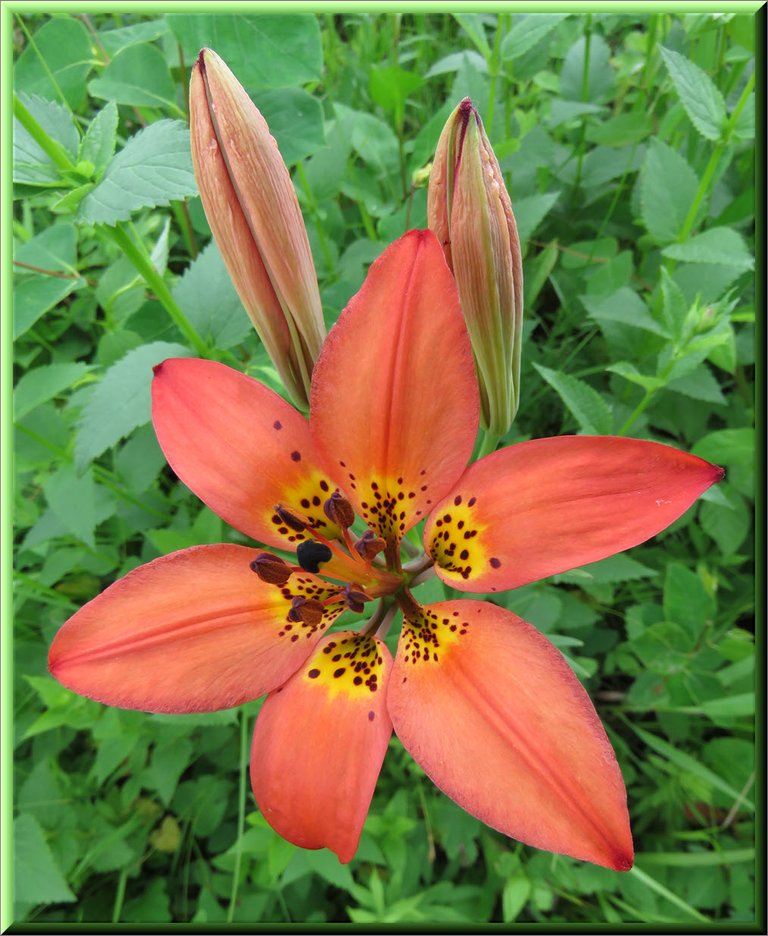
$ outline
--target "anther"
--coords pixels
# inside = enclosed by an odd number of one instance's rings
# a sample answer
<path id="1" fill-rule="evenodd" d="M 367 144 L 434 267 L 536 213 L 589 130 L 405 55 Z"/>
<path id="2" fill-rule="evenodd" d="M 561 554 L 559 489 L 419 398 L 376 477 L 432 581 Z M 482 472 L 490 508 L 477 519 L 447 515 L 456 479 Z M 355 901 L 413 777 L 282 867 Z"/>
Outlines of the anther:
<path id="1" fill-rule="evenodd" d="M 343 590 L 344 597 L 348 608 L 356 613 L 362 613 L 364 609 L 364 603 L 374 600 L 362 592 L 356 589 L 351 585 L 346 585 Z"/>
<path id="2" fill-rule="evenodd" d="M 298 544 L 296 551 L 297 560 L 299 564 L 304 571 L 317 574 L 320 571 L 319 564 L 327 562 L 332 558 L 332 552 L 329 546 L 312 540 L 307 540 Z"/>
<path id="3" fill-rule="evenodd" d="M 362 537 L 354 543 L 354 547 L 362 558 L 369 561 L 386 548 L 386 542 L 383 538 L 379 537 L 371 530 L 366 530 Z"/>
<path id="4" fill-rule="evenodd" d="M 323 616 L 324 608 L 321 602 L 315 599 L 308 599 L 297 597 L 292 600 L 291 607 L 287 615 L 288 620 L 295 623 L 304 623 L 310 626 L 315 627 L 321 623 Z"/>
<path id="5" fill-rule="evenodd" d="M 333 522 L 343 529 L 347 529 L 354 523 L 355 517 L 354 509 L 350 503 L 339 491 L 335 491 L 323 504 L 323 509 L 327 517 Z"/>
<path id="6" fill-rule="evenodd" d="M 281 558 L 268 553 L 260 553 L 250 564 L 250 568 L 257 574 L 262 581 L 279 586 L 285 585 L 292 573 L 291 567 Z"/>
<path id="7" fill-rule="evenodd" d="M 306 519 L 295 513 L 282 505 L 276 505 L 274 508 L 276 514 L 285 525 L 296 532 L 303 532 L 307 527 Z"/>

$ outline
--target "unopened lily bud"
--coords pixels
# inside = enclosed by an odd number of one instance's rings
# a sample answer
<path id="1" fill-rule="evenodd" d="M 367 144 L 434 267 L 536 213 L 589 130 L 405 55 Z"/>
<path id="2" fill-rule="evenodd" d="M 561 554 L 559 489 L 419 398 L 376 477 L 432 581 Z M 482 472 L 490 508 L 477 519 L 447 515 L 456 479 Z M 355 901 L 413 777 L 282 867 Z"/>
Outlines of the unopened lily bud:
<path id="1" fill-rule="evenodd" d="M 292 398 L 305 409 L 308 404 L 311 374 L 325 334 L 317 280 L 306 231 L 291 179 L 265 120 L 222 59 L 209 49 L 202 50 L 192 72 L 190 87 L 190 126 L 193 163 L 202 203 L 212 231 L 241 300 Z"/>
<path id="2" fill-rule="evenodd" d="M 354 509 L 350 503 L 339 491 L 335 491 L 323 504 L 323 508 L 324 512 L 329 519 L 338 526 L 344 529 L 348 528 L 354 523 L 355 517 Z"/>
<path id="3" fill-rule="evenodd" d="M 250 564 L 250 568 L 257 574 L 262 581 L 280 586 L 284 585 L 289 579 L 292 573 L 290 566 L 281 558 L 268 553 L 260 553 Z"/>
<path id="4" fill-rule="evenodd" d="M 428 224 L 442 245 L 448 265 L 454 274 L 475 357 L 481 394 L 483 424 L 493 435 L 502 436 L 508 431 L 518 408 L 519 396 L 523 283 L 520 247 L 515 219 L 499 165 L 485 132 L 479 115 L 470 99 L 466 97 L 448 118 L 439 140 L 428 188 Z"/>

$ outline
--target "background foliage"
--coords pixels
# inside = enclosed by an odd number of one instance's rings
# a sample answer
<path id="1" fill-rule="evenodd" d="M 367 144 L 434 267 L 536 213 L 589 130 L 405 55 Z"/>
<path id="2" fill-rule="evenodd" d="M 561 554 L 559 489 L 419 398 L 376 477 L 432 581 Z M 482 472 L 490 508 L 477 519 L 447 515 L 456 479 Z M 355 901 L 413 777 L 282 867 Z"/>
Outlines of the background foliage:
<path id="1" fill-rule="evenodd" d="M 14 162 L 16 514 L 16 919 L 31 921 L 439 921 L 700 923 L 753 920 L 753 411 L 754 19 L 732 15 L 169 15 L 27 16 L 16 19 Z M 467 94 L 477 102 L 506 175 L 524 246 L 526 333 L 521 411 L 507 442 L 560 433 L 616 433 L 667 441 L 727 467 L 727 477 L 670 530 L 630 553 L 494 598 L 534 623 L 564 652 L 593 697 L 618 753 L 627 785 L 638 854 L 636 870 L 624 875 L 526 848 L 489 830 L 441 796 L 393 739 L 356 860 L 344 867 L 328 852 L 304 852 L 276 837 L 255 809 L 242 772 L 257 704 L 213 715 L 157 716 L 106 708 L 62 689 L 46 672 L 46 649 L 59 624 L 116 577 L 164 552 L 198 543 L 242 540 L 173 479 L 148 424 L 150 366 L 171 355 L 216 356 L 274 385 L 276 378 L 231 286 L 196 196 L 186 125 L 188 70 L 202 44 L 222 54 L 267 117 L 293 175 L 308 226 L 329 325 L 361 283 L 368 264 L 407 227 L 425 226 L 424 171 L 447 113 Z M 439 600 L 445 587 L 433 581 L 424 597 Z"/>

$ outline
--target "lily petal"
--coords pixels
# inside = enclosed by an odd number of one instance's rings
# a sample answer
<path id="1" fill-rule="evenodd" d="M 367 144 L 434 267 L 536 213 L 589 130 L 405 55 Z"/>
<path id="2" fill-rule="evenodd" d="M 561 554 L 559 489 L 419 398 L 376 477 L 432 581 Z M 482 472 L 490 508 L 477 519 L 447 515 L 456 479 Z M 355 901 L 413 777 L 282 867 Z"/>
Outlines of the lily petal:
<path id="1" fill-rule="evenodd" d="M 438 787 L 471 814 L 492 827 L 527 844 L 620 870 L 631 868 L 633 853 L 623 780 L 612 749 L 590 699 L 558 651 L 537 630 L 508 611 L 486 602 L 462 600 L 423 606 L 408 614 L 389 685 L 388 705 L 397 737 Z"/>
<path id="2" fill-rule="evenodd" d="M 433 511 L 425 527 L 424 544 L 435 561 L 438 575 L 453 587 L 465 591 L 492 591 L 510 589 L 618 553 L 641 543 L 663 530 L 686 511 L 701 493 L 723 477 L 723 470 L 699 458 L 660 443 L 615 437 L 567 436 L 530 441 L 496 452 L 470 466 L 453 490 Z"/>
<path id="3" fill-rule="evenodd" d="M 471 455 L 479 420 L 479 396 L 471 349 L 454 282 L 437 239 L 428 231 L 412 231 L 391 245 L 371 267 L 362 289 L 352 298 L 325 342 L 313 374 L 310 423 L 315 441 L 328 455 L 327 468 L 367 523 L 387 540 L 395 539 L 426 515 L 458 478 Z"/>
<path id="4" fill-rule="evenodd" d="M 179 713 L 220 710 L 255 699 L 281 684 L 298 669 L 331 622 L 340 614 L 340 605 L 330 605 L 317 625 L 286 621 L 294 597 L 324 598 L 333 593 L 324 582 L 308 574 L 293 575 L 283 589 L 262 582 L 248 567 L 259 551 L 235 545 L 193 546 L 138 567 L 88 603 L 61 627 L 49 650 L 49 670 L 65 687 L 102 703 L 146 711 Z"/>
<path id="5" fill-rule="evenodd" d="M 225 365 L 201 359 L 169 359 L 157 367 L 152 385 L 152 417 L 159 443 L 176 475 L 202 500 L 228 523 L 262 543 L 291 550 L 309 535 L 288 528 L 273 511 L 278 503 L 303 512 L 330 538 L 341 533 L 325 516 L 321 505 L 335 488 L 321 469 L 307 421 L 294 408 L 261 383 Z"/>
<path id="6" fill-rule="evenodd" d="M 258 717 L 254 733 L 251 760 L 251 780 L 256 801 L 265 818 L 282 837 L 301 847 L 313 849 L 328 847 L 346 864 L 354 856 L 392 730 L 385 699 L 386 685 L 393 661 L 387 647 L 377 639 L 345 631 L 327 634 L 294 677 L 266 698 Z"/>

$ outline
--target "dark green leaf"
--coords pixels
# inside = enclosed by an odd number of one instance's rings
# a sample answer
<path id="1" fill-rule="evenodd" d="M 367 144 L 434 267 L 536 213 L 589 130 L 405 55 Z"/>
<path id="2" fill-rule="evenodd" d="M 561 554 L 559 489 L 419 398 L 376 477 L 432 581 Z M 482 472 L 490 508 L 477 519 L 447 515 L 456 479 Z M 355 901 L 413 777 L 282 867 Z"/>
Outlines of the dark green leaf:
<path id="1" fill-rule="evenodd" d="M 176 89 L 168 70 L 163 53 L 155 46 L 150 44 L 130 45 L 115 56 L 99 78 L 93 79 L 88 86 L 92 96 L 127 105 L 157 107 L 164 109 L 176 109 Z"/>
<path id="2" fill-rule="evenodd" d="M 660 243 L 668 243 L 676 239 L 686 219 L 698 188 L 698 178 L 683 157 L 660 140 L 653 138 L 650 142 L 639 178 L 642 221 L 649 233 Z"/>
<path id="3" fill-rule="evenodd" d="M 79 217 L 82 221 L 104 223 L 110 225 L 129 218 L 133 212 L 143 208 L 167 205 L 172 201 L 186 198 L 198 194 L 191 161 L 189 130 L 181 121 L 160 120 L 130 138 L 126 145 L 110 162 L 100 183 L 86 196 L 81 205 Z"/>
<path id="4" fill-rule="evenodd" d="M 114 154 L 118 121 L 118 111 L 114 103 L 110 102 L 100 111 L 93 118 L 82 141 L 80 151 L 80 159 L 90 162 L 95 168 L 96 176 L 101 174 Z"/>
<path id="5" fill-rule="evenodd" d="M 21 54 L 15 68 L 14 77 L 16 88 L 29 94 L 38 94 L 48 99 L 67 104 L 73 110 L 78 110 L 86 99 L 85 80 L 94 63 L 90 37 L 86 28 L 80 20 L 70 16 L 58 16 L 43 24 L 33 35 L 34 45 L 29 44 Z"/>
<path id="6" fill-rule="evenodd" d="M 718 227 L 710 229 L 679 244 L 671 244 L 663 250 L 663 255 L 677 260 L 705 264 L 719 264 L 734 267 L 741 271 L 754 269 L 754 259 L 748 249 L 742 236 L 731 228 Z"/>
<path id="7" fill-rule="evenodd" d="M 502 59 L 506 61 L 514 60 L 531 49 L 553 31 L 568 14 L 553 14 L 535 13 L 526 15 L 516 15 L 511 28 L 502 41 L 501 48 Z"/>
<path id="8" fill-rule="evenodd" d="M 679 53 L 661 46 L 660 50 L 678 95 L 691 121 L 702 136 L 711 140 L 719 140 L 722 133 L 726 116 L 725 105 L 722 94 L 709 77 L 701 68 Z"/>
<path id="9" fill-rule="evenodd" d="M 16 901 L 33 905 L 76 901 L 76 897 L 70 889 L 52 853 L 40 824 L 31 814 L 23 813 L 14 820 L 14 896 Z"/>
<path id="10" fill-rule="evenodd" d="M 534 364 L 535 368 L 557 393 L 575 418 L 582 433 L 589 435 L 605 435 L 610 433 L 612 428 L 612 413 L 610 405 L 590 386 L 578 378 Z"/>
<path id="11" fill-rule="evenodd" d="M 310 156 L 324 146 L 325 142 L 322 107 L 318 99 L 299 88 L 288 88 L 269 91 L 262 91 L 254 95 L 254 100 L 269 125 L 270 131 L 277 141 L 281 155 L 287 165 L 291 166 Z"/>

